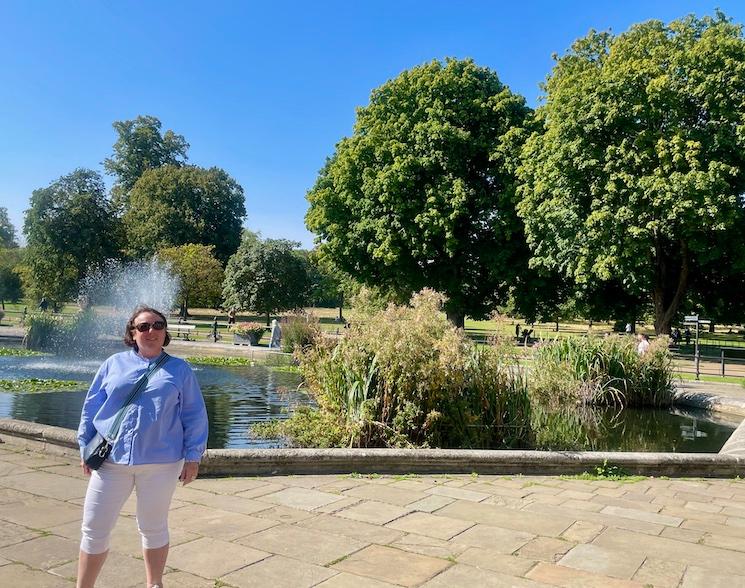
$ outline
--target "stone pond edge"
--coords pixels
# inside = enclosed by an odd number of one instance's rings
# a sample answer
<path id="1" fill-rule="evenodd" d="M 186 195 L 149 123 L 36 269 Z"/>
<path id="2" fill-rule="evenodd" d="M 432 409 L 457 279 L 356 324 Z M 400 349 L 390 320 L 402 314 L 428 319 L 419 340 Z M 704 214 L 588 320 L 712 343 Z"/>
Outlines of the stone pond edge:
<path id="1" fill-rule="evenodd" d="M 745 430 L 741 424 L 720 453 L 583 452 L 579 451 L 487 450 L 403 449 L 209 449 L 203 459 L 200 473 L 209 476 L 233 476 L 352 473 L 371 474 L 429 474 L 467 473 L 516 475 L 547 475 L 578 474 L 607 464 L 620 467 L 628 474 L 652 476 L 693 477 L 726 477 L 745 476 Z M 77 459 L 79 454 L 74 430 L 6 418 L 0 420 L 0 440 L 8 445 L 24 447 L 34 451 L 59 455 Z"/>

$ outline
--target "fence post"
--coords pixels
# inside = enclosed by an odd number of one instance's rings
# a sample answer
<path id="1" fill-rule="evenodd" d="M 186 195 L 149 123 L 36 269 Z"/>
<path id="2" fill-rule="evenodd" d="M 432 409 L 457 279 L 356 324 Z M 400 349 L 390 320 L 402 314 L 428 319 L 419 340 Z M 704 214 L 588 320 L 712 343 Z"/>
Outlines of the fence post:
<path id="1" fill-rule="evenodd" d="M 721 376 L 724 377 L 725 375 L 725 350 L 721 348 Z"/>

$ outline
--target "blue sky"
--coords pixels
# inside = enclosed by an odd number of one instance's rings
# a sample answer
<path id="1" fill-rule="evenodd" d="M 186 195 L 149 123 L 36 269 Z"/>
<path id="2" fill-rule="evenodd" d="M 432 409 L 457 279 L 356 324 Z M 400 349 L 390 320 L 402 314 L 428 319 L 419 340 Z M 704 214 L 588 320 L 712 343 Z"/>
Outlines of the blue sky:
<path id="1" fill-rule="evenodd" d="M 668 21 L 687 14 L 710 15 L 717 6 L 737 22 L 745 22 L 745 2 L 645 1 L 460 2 L 398 0 L 259 3 L 218 1 L 14 1 L 0 0 L 0 173 L 0 198 L 19 234 L 31 192 L 80 166 L 100 170 L 116 138 L 110 123 L 146 114 L 157 116 L 167 128 L 187 137 L 191 164 L 222 167 L 245 188 L 248 227 L 266 236 L 295 239 L 310 248 L 314 237 L 304 228 L 305 195 L 338 139 L 352 132 L 356 107 L 367 104 L 370 91 L 402 71 L 435 58 L 469 58 L 496 71 L 503 81 L 536 107 L 541 83 L 552 69 L 552 53 L 561 53 L 592 28 L 620 33 L 634 23 L 653 18 Z"/>

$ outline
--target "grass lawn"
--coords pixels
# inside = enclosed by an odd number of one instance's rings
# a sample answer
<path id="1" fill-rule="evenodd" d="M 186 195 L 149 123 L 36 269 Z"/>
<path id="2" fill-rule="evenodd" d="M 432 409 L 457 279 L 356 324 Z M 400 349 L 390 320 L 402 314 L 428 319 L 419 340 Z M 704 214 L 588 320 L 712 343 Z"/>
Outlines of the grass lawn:
<path id="1" fill-rule="evenodd" d="M 515 328 L 518 323 L 521 330 L 525 328 L 533 329 L 532 338 L 552 340 L 558 338 L 586 335 L 590 333 L 601 336 L 612 331 L 612 324 L 607 322 L 593 322 L 591 326 L 588 321 L 577 320 L 560 322 L 556 331 L 557 323 L 536 323 L 530 326 L 520 319 L 516 319 L 506 316 L 501 316 L 496 319 L 478 321 L 466 318 L 465 327 L 467 335 L 480 342 L 486 342 L 490 336 L 497 334 L 511 339 L 515 337 Z M 726 325 L 718 326 L 715 333 L 704 332 L 700 334 L 699 342 L 702 347 L 702 355 L 719 355 L 721 347 L 741 347 L 745 359 L 745 336 L 738 334 L 739 327 Z M 207 339 L 211 334 L 213 318 L 217 317 L 219 331 L 224 337 L 227 326 L 227 315 L 220 310 L 204 308 L 189 308 L 191 318 L 186 322 L 196 325 L 195 339 Z M 338 321 L 338 308 L 316 308 L 304 308 L 305 312 L 317 318 L 321 329 L 325 332 L 343 334 L 343 324 Z M 37 310 L 36 304 L 22 303 L 5 303 L 6 313 L 0 325 L 19 325 L 24 307 L 31 313 Z M 246 312 L 236 315 L 236 322 L 256 322 L 266 324 L 266 316 Z M 358 319 L 358 314 L 352 309 L 344 309 L 343 314 L 345 320 L 353 324 Z M 73 315 L 79 311 L 76 303 L 66 303 L 62 310 L 63 314 Z M 654 336 L 653 325 L 637 324 L 637 332 Z M 684 354 L 693 354 L 693 344 L 688 346 L 681 344 L 679 351 Z M 725 351 L 728 356 L 740 357 L 737 350 Z M 260 343 L 267 343 L 269 338 L 268 329 Z M 178 319 L 172 313 L 168 321 L 174 322 Z"/>
<path id="2" fill-rule="evenodd" d="M 737 384 L 745 386 L 745 377 L 726 376 L 725 377 L 707 374 L 700 374 L 700 380 L 719 383 L 724 383 Z M 684 372 L 679 372 L 675 374 L 684 380 L 695 380 L 696 378 L 694 373 Z"/>

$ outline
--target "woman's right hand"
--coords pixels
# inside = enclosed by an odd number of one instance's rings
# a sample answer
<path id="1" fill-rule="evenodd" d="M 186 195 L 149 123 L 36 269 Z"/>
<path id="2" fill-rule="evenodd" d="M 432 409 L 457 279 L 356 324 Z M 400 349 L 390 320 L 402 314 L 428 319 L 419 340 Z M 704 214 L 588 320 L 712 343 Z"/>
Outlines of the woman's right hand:
<path id="1" fill-rule="evenodd" d="M 80 463 L 82 471 L 84 475 L 89 476 L 91 475 L 91 470 L 89 466 L 81 459 Z"/>

